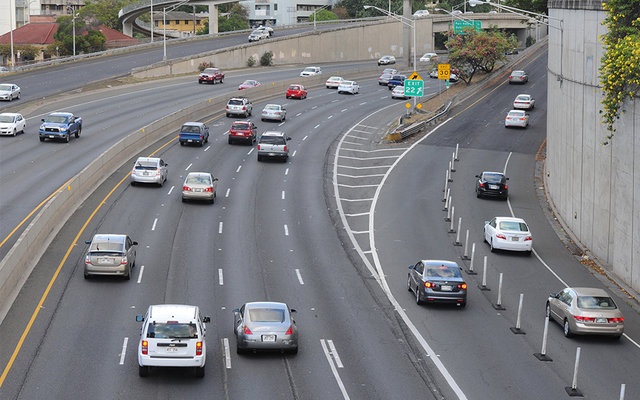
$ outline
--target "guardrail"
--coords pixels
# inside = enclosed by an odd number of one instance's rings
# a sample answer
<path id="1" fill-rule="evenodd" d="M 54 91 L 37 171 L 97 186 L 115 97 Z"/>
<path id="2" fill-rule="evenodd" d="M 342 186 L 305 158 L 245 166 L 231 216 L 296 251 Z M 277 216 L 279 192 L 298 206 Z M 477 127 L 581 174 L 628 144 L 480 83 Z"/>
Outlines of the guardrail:
<path id="1" fill-rule="evenodd" d="M 201 120 L 213 114 L 222 113 L 230 96 L 226 94 L 209 99 L 175 112 L 131 133 L 104 152 L 75 176 L 45 204 L 0 263 L 0 323 L 2 322 L 23 285 L 53 239 L 78 207 L 110 176 L 119 168 L 146 148 L 159 140 L 171 135 L 176 135 L 182 123 L 192 120 Z M 284 94 L 292 80 L 280 81 L 243 91 L 244 96 L 257 101 L 279 94 Z M 350 71 L 350 77 L 357 78 L 378 76 L 378 67 L 359 68 Z M 327 76 L 305 77 L 303 82 L 309 87 L 324 86 Z"/>

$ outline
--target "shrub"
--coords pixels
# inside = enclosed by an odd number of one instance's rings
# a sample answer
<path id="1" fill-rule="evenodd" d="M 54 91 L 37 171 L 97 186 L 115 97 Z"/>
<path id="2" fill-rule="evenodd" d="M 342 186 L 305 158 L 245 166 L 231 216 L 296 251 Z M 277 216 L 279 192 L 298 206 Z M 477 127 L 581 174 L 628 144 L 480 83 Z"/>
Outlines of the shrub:
<path id="1" fill-rule="evenodd" d="M 274 55 L 272 51 L 268 51 L 264 53 L 260 59 L 260 65 L 264 66 L 268 66 L 272 65 L 273 57 Z"/>
<path id="2" fill-rule="evenodd" d="M 207 68 L 212 68 L 214 67 L 213 63 L 205 61 L 201 63 L 200 63 L 198 68 L 201 73 L 203 71 Z"/>
<path id="3" fill-rule="evenodd" d="M 248 67 L 252 67 L 256 65 L 257 63 L 257 62 L 254 56 L 250 56 L 247 61 L 247 65 Z"/>

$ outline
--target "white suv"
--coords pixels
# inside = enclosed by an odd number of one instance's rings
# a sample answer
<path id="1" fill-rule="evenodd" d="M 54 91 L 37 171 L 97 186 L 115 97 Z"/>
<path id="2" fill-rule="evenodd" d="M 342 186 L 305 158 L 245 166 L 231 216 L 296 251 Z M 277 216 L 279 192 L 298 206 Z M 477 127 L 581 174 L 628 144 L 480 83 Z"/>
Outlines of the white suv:
<path id="1" fill-rule="evenodd" d="M 241 115 L 247 118 L 252 115 L 252 104 L 247 98 L 243 97 L 232 97 L 228 102 L 226 108 L 226 116 L 230 117 L 234 115 Z"/>
<path id="2" fill-rule="evenodd" d="M 149 307 L 146 314 L 136 316 L 136 321 L 143 322 L 138 350 L 139 376 L 144 377 L 148 375 L 151 367 L 194 367 L 196 376 L 203 377 L 205 373 L 206 349 L 205 339 L 206 327 L 205 323 L 210 322 L 210 317 L 202 317 L 198 307 L 189 305 L 166 304 L 164 305 L 153 305 Z"/>

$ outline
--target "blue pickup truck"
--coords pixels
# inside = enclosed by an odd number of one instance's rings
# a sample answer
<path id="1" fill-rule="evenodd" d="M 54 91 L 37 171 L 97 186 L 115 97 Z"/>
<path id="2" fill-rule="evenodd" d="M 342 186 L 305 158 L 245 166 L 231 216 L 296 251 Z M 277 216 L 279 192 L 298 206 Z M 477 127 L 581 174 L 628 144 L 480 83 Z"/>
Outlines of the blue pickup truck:
<path id="1" fill-rule="evenodd" d="M 406 75 L 394 75 L 389 79 L 388 84 L 388 86 L 389 90 L 393 90 L 396 86 L 403 86 L 406 79 Z"/>
<path id="2" fill-rule="evenodd" d="M 204 123 L 196 122 L 185 122 L 180 131 L 179 137 L 179 141 L 181 145 L 190 144 L 197 144 L 202 147 L 208 141 L 209 135 L 209 129 Z"/>
<path id="3" fill-rule="evenodd" d="M 39 138 L 42 143 L 47 139 L 63 140 L 69 143 L 72 133 L 77 138 L 79 138 L 82 128 L 82 118 L 74 116 L 72 113 L 66 112 L 54 112 L 42 120 L 42 124 L 39 129 Z"/>

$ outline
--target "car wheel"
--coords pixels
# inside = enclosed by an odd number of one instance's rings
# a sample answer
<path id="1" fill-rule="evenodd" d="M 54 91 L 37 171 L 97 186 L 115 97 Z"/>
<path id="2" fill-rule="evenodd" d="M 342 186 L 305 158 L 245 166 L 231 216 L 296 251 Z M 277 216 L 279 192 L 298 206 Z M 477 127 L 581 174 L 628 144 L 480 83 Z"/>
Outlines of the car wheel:
<path id="1" fill-rule="evenodd" d="M 532 252 L 533 251 L 529 250 L 525 252 L 527 256 L 531 256 Z"/>
<path id="2" fill-rule="evenodd" d="M 216 82 L 215 77 L 212 81 L 212 83 L 214 86 Z"/>
<path id="3" fill-rule="evenodd" d="M 67 133 L 65 140 L 66 143 L 67 141 L 67 144 L 70 140 L 70 133 Z"/>
<path id="4" fill-rule="evenodd" d="M 230 114 L 228 113 L 226 113 L 226 117 L 230 117 Z"/>
<path id="5" fill-rule="evenodd" d="M 84 273 L 84 279 L 90 279 L 91 277 L 91 275 L 85 272 Z"/>
<path id="6" fill-rule="evenodd" d="M 77 139 L 80 135 L 82 130 L 82 127 L 80 126 L 77 131 L 76 133 L 76 137 Z"/>
<path id="7" fill-rule="evenodd" d="M 409 291 L 413 290 L 411 288 L 411 280 L 410 275 L 408 275 L 407 284 L 407 290 Z"/>
<path id="8" fill-rule="evenodd" d="M 195 376 L 198 378 L 203 378 L 205 375 L 205 368 L 204 366 L 202 367 L 195 367 Z"/>
<path id="9" fill-rule="evenodd" d="M 490 244 L 491 252 L 494 253 L 496 252 L 496 248 L 495 250 L 493 243 L 493 239 L 492 237 Z"/>
<path id="10" fill-rule="evenodd" d="M 616 341 L 621 340 L 619 339 L 623 336 L 621 335 L 616 335 L 615 337 L 614 335 L 612 339 Z"/>
<path id="11" fill-rule="evenodd" d="M 144 377 L 148 376 L 150 371 L 150 367 L 146 366 L 139 366 L 139 375 L 140 377 Z"/>
<path id="12" fill-rule="evenodd" d="M 257 161 L 261 162 L 262 160 L 262 156 L 260 155 L 257 156 Z"/>
<path id="13" fill-rule="evenodd" d="M 568 338 L 573 336 L 573 334 L 571 331 L 568 319 L 567 320 L 565 317 L 563 330 L 564 336 Z"/>
<path id="14" fill-rule="evenodd" d="M 289 99 L 289 96 L 288 95 L 284 96 L 287 98 L 285 99 Z"/>
<path id="15" fill-rule="evenodd" d="M 45 138 L 43 137 L 39 137 L 39 140 L 42 142 L 46 141 L 45 140 Z"/>
<path id="16" fill-rule="evenodd" d="M 486 238 L 486 228 L 483 234 L 483 241 L 484 243 L 488 243 L 487 239 Z"/>
<path id="17" fill-rule="evenodd" d="M 123 276 L 124 280 L 130 280 L 131 276 L 131 267 L 129 267 L 128 270 L 127 274 Z"/>
<path id="18" fill-rule="evenodd" d="M 199 80 L 198 83 L 201 84 L 203 83 L 202 80 Z"/>
<path id="19" fill-rule="evenodd" d="M 416 292 L 416 304 L 421 306 L 422 302 L 420 298 L 420 294 L 419 287 L 416 287 L 415 294 Z"/>
<path id="20" fill-rule="evenodd" d="M 262 119 L 260 120 L 264 122 L 266 120 L 264 118 L 260 118 Z"/>
<path id="21" fill-rule="evenodd" d="M 183 203 L 186 203 L 187 200 L 183 197 L 182 200 Z"/>
<path id="22" fill-rule="evenodd" d="M 233 142 L 232 138 L 229 136 L 228 140 L 228 144 L 232 144 Z"/>
<path id="23" fill-rule="evenodd" d="M 283 122 L 286 118 L 286 115 L 284 115 L 282 119 Z"/>
<path id="24" fill-rule="evenodd" d="M 203 147 L 204 145 L 204 140 L 199 143 L 199 147 Z"/>
<path id="25" fill-rule="evenodd" d="M 476 191 L 476 194 L 477 198 L 481 198 L 482 196 L 480 192 L 478 191 Z"/>
<path id="26" fill-rule="evenodd" d="M 220 79 L 220 83 L 223 83 L 223 79 L 224 79 L 225 78 Z"/>
<path id="27" fill-rule="evenodd" d="M 17 129 L 14 128 L 13 134 L 14 138 L 17 134 Z"/>
<path id="28" fill-rule="evenodd" d="M 212 197 L 209 201 L 210 204 L 214 204 L 215 200 L 216 199 Z"/>
<path id="29" fill-rule="evenodd" d="M 245 353 L 245 350 L 240 348 L 238 345 L 236 348 L 236 352 L 239 356 L 240 355 Z"/>
<path id="30" fill-rule="evenodd" d="M 459 307 L 463 307 L 462 308 L 466 307 L 466 303 L 467 305 L 466 301 L 458 303 L 457 303 Z"/>

